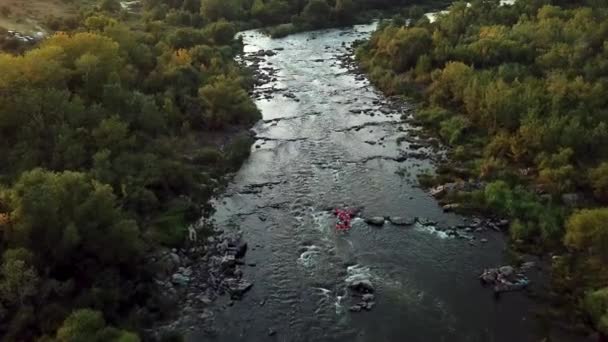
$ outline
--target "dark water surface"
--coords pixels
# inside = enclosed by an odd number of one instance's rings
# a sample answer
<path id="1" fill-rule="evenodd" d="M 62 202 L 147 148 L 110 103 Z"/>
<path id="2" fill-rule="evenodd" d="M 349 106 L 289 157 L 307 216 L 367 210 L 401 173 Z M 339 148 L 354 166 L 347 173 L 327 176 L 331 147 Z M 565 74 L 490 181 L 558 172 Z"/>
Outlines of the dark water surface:
<path id="1" fill-rule="evenodd" d="M 267 99 L 256 100 L 264 119 L 255 128 L 259 140 L 224 196 L 216 202 L 217 212 L 214 218 L 222 229 L 241 228 L 250 247 L 245 261 L 257 265 L 244 267 L 244 277 L 255 284 L 242 300 L 229 307 L 225 301 L 218 301 L 216 319 L 219 335 L 211 337 L 198 333 L 192 333 L 188 340 L 242 341 L 537 341 L 538 323 L 531 313 L 532 303 L 523 293 L 511 293 L 496 301 L 490 290 L 482 288 L 476 278 L 483 268 L 506 263 L 503 236 L 495 231 L 476 233 L 473 245 L 466 240 L 451 238 L 427 226 L 399 227 L 388 224 L 381 228 L 370 227 L 358 219 L 348 234 L 336 233 L 332 216 L 326 209 L 341 204 L 363 207 L 363 216 L 385 216 L 424 217 L 445 225 L 460 223 L 463 218 L 443 212 L 435 200 L 416 185 L 416 174 L 433 167 L 429 160 L 413 158 L 401 163 L 390 159 L 408 150 L 408 143 L 397 144 L 396 137 L 410 134 L 415 129 L 400 121 L 401 111 L 381 112 L 385 98 L 365 80 L 357 80 L 337 59 L 354 40 L 368 37 L 375 25 L 364 25 L 350 28 L 298 34 L 281 39 L 271 39 L 255 31 L 243 32 L 246 53 L 284 47 L 259 66 L 277 68 L 276 81 L 264 86 L 282 89 Z M 371 312 L 349 313 L 350 300 L 345 287 L 347 277 L 357 274 L 369 274 L 376 287 L 376 305 Z M 373 109 L 367 114 L 353 113 L 367 108 Z M 269 337 L 269 327 L 277 333 Z M 480 238 L 488 239 L 488 243 L 479 243 Z"/>

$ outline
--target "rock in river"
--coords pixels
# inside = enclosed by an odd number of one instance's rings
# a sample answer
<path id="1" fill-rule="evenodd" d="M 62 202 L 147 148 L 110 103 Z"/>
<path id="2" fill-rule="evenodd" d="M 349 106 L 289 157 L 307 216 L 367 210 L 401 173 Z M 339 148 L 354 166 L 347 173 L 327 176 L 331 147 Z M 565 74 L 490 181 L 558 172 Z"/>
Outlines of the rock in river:
<path id="1" fill-rule="evenodd" d="M 348 283 L 348 287 L 352 290 L 361 293 L 372 293 L 376 290 L 375 289 L 373 285 L 369 279 L 354 279 Z"/>
<path id="2" fill-rule="evenodd" d="M 365 223 L 376 226 L 383 226 L 385 221 L 386 220 L 382 217 L 370 217 L 365 219 Z"/>
<path id="3" fill-rule="evenodd" d="M 412 225 L 416 222 L 415 218 L 407 218 L 396 216 L 392 217 L 390 217 L 389 220 L 393 225 L 401 226 Z"/>
<path id="4" fill-rule="evenodd" d="M 374 301 L 375 297 L 374 294 L 368 293 L 369 294 L 364 294 L 362 297 L 362 301 L 366 302 L 370 302 Z"/>
<path id="5" fill-rule="evenodd" d="M 235 278 L 226 278 L 223 283 L 226 290 L 230 295 L 232 299 L 239 299 L 249 290 L 250 290 L 253 284 L 244 280 Z"/>
<path id="6" fill-rule="evenodd" d="M 350 307 L 349 306 L 349 310 L 352 312 L 360 312 L 362 309 L 363 308 L 359 305 L 354 305 Z"/>
<path id="7" fill-rule="evenodd" d="M 176 273 L 172 275 L 171 281 L 175 284 L 182 286 L 183 286 L 187 285 L 190 281 L 190 278 L 187 276 L 180 273 Z"/>

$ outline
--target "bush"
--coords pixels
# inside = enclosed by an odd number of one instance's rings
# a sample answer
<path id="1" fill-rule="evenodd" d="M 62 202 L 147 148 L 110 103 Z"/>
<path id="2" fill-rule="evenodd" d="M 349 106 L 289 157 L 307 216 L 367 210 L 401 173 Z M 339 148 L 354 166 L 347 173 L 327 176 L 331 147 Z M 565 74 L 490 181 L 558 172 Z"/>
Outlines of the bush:
<path id="1" fill-rule="evenodd" d="M 267 29 L 267 31 L 272 38 L 279 38 L 287 36 L 297 31 L 296 27 L 292 23 L 289 23 L 285 24 L 281 24 Z"/>
<path id="2" fill-rule="evenodd" d="M 439 127 L 441 123 L 451 117 L 452 114 L 447 110 L 443 108 L 439 107 L 431 107 L 419 111 L 415 114 L 415 118 L 422 123 L 427 126 L 435 127 Z"/>
<path id="3" fill-rule="evenodd" d="M 454 144 L 460 141 L 467 128 L 470 127 L 469 121 L 465 118 L 461 116 L 454 116 L 449 119 L 442 121 L 440 125 L 440 134 L 442 138 L 450 144 Z"/>
<path id="4" fill-rule="evenodd" d="M 566 246 L 580 253 L 585 253 L 592 261 L 604 263 L 608 263 L 608 225 L 605 224 L 608 222 L 608 208 L 601 208 L 599 209 L 585 209 L 576 212 L 569 217 L 566 224 L 566 233 L 564 241 Z"/>
<path id="5" fill-rule="evenodd" d="M 101 0 L 100 7 L 101 10 L 109 12 L 117 12 L 121 10 L 121 4 L 119 0 Z"/>
<path id="6" fill-rule="evenodd" d="M 589 292 L 585 297 L 584 302 L 584 306 L 592 321 L 596 329 L 600 332 L 604 334 L 608 335 L 608 287 L 595 291 Z"/>
<path id="7" fill-rule="evenodd" d="M 601 201 L 608 201 L 608 162 L 603 162 L 597 167 L 590 170 L 589 175 L 589 179 L 596 198 Z"/>

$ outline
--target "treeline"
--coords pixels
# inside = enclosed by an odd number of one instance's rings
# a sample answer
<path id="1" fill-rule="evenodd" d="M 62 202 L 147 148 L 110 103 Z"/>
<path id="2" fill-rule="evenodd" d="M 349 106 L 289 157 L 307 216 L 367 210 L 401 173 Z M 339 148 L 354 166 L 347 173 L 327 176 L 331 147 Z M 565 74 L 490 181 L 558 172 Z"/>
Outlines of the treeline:
<path id="1" fill-rule="evenodd" d="M 370 19 L 370 10 L 382 10 L 399 8 L 417 3 L 430 7 L 450 3 L 445 0 L 435 0 L 429 1 L 413 0 L 188 0 L 182 1 L 146 0 L 146 7 L 150 9 L 149 15 L 153 18 L 164 18 L 175 25 L 196 26 L 201 26 L 213 21 L 224 20 L 238 23 L 240 28 L 266 27 L 269 34 L 274 37 L 281 37 L 295 32 L 346 25 Z"/>
<path id="2" fill-rule="evenodd" d="M 554 297 L 568 308 L 563 312 L 571 318 L 589 317 L 597 329 L 608 335 L 608 208 L 602 206 L 608 203 L 608 33 L 608 1 L 577 1 L 519 0 L 512 5 L 500 6 L 498 0 L 477 0 L 468 5 L 463 2 L 456 3 L 433 23 L 421 15 L 407 24 L 402 18 L 383 23 L 368 42 L 358 49 L 358 58 L 374 82 L 387 93 L 414 96 L 423 103 L 416 119 L 436 132 L 448 144 L 453 145 L 452 160 L 465 166 L 466 173 L 459 169 L 461 178 L 483 179 L 488 183 L 483 190 L 455 196 L 465 206 L 489 210 L 513 218 L 510 231 L 514 246 L 525 250 L 553 254 Z"/>
<path id="3" fill-rule="evenodd" d="M 247 135 L 237 135 L 259 119 L 259 113 L 246 92 L 252 81 L 233 61 L 233 56 L 242 50 L 241 42 L 234 40 L 235 26 L 225 20 L 194 22 L 178 19 L 174 11 L 160 16 L 151 9 L 139 15 L 126 13 L 117 1 L 104 0 L 97 10 L 85 11 L 69 33 L 57 33 L 22 54 L 0 53 L 0 244 L 1 248 L 0 281 L 0 334 L 2 341 L 139 341 L 136 330 L 166 313 L 169 304 L 155 288 L 153 267 L 145 256 L 160 246 L 182 246 L 188 224 L 209 210 L 207 201 L 220 187 L 226 173 L 236 169 L 249 152 L 251 143 Z M 188 8 L 192 1 L 172 1 L 177 8 Z"/>

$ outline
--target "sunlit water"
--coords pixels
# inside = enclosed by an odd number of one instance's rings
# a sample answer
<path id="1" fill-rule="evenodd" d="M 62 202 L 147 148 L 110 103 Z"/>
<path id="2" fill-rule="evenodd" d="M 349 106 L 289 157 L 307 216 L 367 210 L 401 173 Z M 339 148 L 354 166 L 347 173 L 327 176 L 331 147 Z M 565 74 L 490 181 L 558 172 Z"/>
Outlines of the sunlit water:
<path id="1" fill-rule="evenodd" d="M 245 260 L 257 266 L 244 268 L 244 277 L 254 282 L 252 290 L 232 306 L 226 305 L 227 299 L 217 302 L 215 315 L 219 335 L 207 336 L 200 332 L 191 333 L 188 340 L 239 341 L 438 341 L 536 341 L 537 324 L 530 312 L 531 302 L 522 293 L 509 293 L 497 302 L 489 290 L 480 286 L 477 276 L 484 267 L 505 263 L 503 236 L 495 231 L 477 234 L 476 239 L 487 238 L 486 244 L 450 238 L 431 228 L 385 226 L 381 228 L 370 227 L 357 218 L 351 231 L 345 234 L 335 232 L 333 216 L 325 209 L 343 204 L 362 207 L 364 216 L 417 216 L 435 220 L 440 226 L 460 223 L 461 217 L 444 213 L 434 199 L 416 185 L 416 174 L 433 167 L 429 160 L 410 159 L 400 163 L 387 158 L 408 150 L 408 143 L 396 144 L 396 137 L 410 134 L 413 128 L 400 121 L 402 110 L 384 114 L 373 103 L 385 98 L 366 80 L 357 80 L 337 59 L 355 39 L 368 37 L 375 25 L 364 25 L 350 28 L 298 34 L 281 39 L 271 39 L 255 31 L 243 32 L 246 53 L 284 47 L 259 66 L 278 68 L 277 80 L 270 84 L 295 94 L 296 99 L 285 97 L 283 92 L 274 93 L 272 98 L 256 100 L 264 119 L 254 128 L 259 139 L 252 148 L 252 154 L 239 171 L 224 196 L 216 202 L 215 221 L 224 229 L 241 228 L 250 247 Z M 376 307 L 370 312 L 351 313 L 344 281 L 359 274 L 370 275 L 377 289 Z M 374 116 L 353 112 L 372 107 Z M 275 336 L 268 336 L 269 327 L 277 331 Z M 359 131 L 350 128 L 369 123 Z"/>

